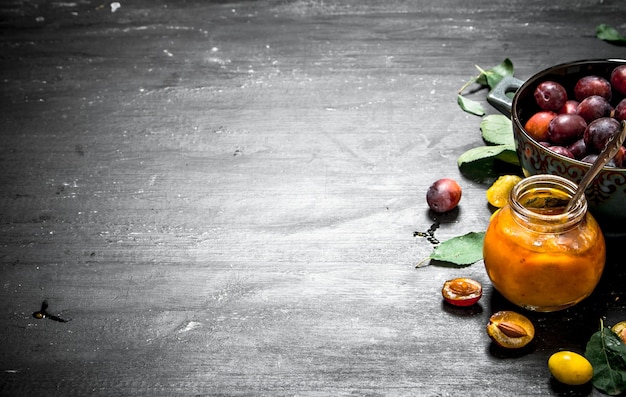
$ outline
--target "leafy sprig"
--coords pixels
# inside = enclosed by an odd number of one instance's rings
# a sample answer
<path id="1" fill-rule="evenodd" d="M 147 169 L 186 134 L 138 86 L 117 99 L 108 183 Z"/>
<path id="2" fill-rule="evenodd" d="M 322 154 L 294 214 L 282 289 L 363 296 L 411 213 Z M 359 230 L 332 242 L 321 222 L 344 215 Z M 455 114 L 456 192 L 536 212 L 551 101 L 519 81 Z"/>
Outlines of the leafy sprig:
<path id="1" fill-rule="evenodd" d="M 502 115 L 489 115 L 484 117 L 480 124 L 481 134 L 485 145 L 472 148 L 461 154 L 457 160 L 457 165 L 462 174 L 466 177 L 477 182 L 490 184 L 497 179 L 497 177 L 505 173 L 509 174 L 519 172 L 519 160 L 516 153 L 513 137 L 513 132 L 511 120 Z M 503 169 L 502 164 L 508 167 Z"/>
<path id="2" fill-rule="evenodd" d="M 489 69 L 484 69 L 477 65 L 475 67 L 479 70 L 479 74 L 475 76 L 468 81 L 459 89 L 457 97 L 457 102 L 462 109 L 467 112 L 476 115 L 481 116 L 485 115 L 485 111 L 480 102 L 468 98 L 463 95 L 464 91 L 475 84 L 492 89 L 506 76 L 512 76 L 514 72 L 514 67 L 512 62 L 510 59 L 506 58 L 503 62 Z"/>
<path id="3" fill-rule="evenodd" d="M 604 326 L 602 319 L 600 322 L 600 330 L 593 334 L 586 346 L 585 355 L 593 367 L 594 372 L 592 383 L 598 390 L 609 395 L 616 396 L 626 391 L 626 344 L 609 328 Z"/>
<path id="4" fill-rule="evenodd" d="M 480 73 L 464 84 L 458 92 L 457 100 L 461 108 L 468 113 L 483 116 L 480 127 L 485 145 L 472 148 L 461 155 L 457 160 L 457 164 L 462 174 L 471 180 L 481 183 L 491 183 L 502 174 L 519 172 L 519 161 L 515 149 L 511 119 L 503 115 L 489 115 L 485 116 L 485 112 L 480 102 L 464 97 L 463 92 L 471 86 L 477 83 L 481 88 L 494 89 L 503 78 L 514 75 L 514 67 L 511 59 L 507 58 L 499 64 L 488 69 L 477 67 Z"/>

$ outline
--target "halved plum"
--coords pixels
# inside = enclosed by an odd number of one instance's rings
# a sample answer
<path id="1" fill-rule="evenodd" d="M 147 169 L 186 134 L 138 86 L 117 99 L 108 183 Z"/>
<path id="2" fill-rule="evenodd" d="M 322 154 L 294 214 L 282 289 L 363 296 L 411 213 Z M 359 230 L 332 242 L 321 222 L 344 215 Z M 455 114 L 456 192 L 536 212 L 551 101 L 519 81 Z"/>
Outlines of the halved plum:
<path id="1" fill-rule="evenodd" d="M 504 348 L 511 349 L 516 349 L 524 347 L 533 340 L 535 333 L 535 329 L 533 323 L 528 318 L 523 315 L 513 311 L 504 311 L 495 312 L 490 318 L 486 328 L 488 336 L 498 345 Z"/>
<path id="2" fill-rule="evenodd" d="M 482 296 L 482 285 L 477 281 L 470 278 L 454 278 L 456 279 L 447 280 L 444 284 L 442 290 L 442 295 L 445 301 L 455 306 L 471 306 L 478 302 Z"/>

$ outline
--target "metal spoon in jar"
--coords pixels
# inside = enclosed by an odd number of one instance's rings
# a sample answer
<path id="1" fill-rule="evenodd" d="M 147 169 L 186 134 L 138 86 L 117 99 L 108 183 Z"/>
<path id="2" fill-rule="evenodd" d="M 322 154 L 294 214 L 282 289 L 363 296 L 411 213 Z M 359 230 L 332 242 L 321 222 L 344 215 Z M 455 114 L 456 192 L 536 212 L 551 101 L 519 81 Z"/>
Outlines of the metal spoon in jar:
<path id="1" fill-rule="evenodd" d="M 594 162 L 579 184 L 575 193 L 569 202 L 565 209 L 566 212 L 571 210 L 572 207 L 577 204 L 585 192 L 587 188 L 592 181 L 602 169 L 607 162 L 615 156 L 622 145 L 626 137 L 626 121 L 622 121 L 621 125 L 622 127 L 621 131 L 616 132 L 607 142 L 605 147 Z"/>

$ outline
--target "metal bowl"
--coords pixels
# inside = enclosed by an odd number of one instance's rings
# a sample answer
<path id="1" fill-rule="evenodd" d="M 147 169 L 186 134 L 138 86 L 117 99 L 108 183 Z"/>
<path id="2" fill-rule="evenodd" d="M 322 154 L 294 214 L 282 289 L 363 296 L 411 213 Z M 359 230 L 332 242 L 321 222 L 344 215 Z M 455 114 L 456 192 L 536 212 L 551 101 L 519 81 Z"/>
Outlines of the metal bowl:
<path id="1" fill-rule="evenodd" d="M 612 70 L 619 65 L 626 64 L 625 59 L 608 59 L 604 60 L 587 60 L 561 64 L 546 69 L 534 75 L 525 82 L 511 77 L 503 79 L 493 91 L 488 94 L 488 102 L 505 114 L 510 114 L 512 121 L 517 153 L 524 175 L 551 174 L 562 176 L 578 184 L 591 165 L 553 152 L 552 152 L 530 137 L 524 128 L 526 121 L 539 109 L 534 99 L 534 91 L 538 84 L 546 80 L 556 81 L 563 85 L 568 92 L 568 97 L 574 98 L 572 90 L 579 78 L 588 75 L 598 75 L 608 79 Z M 599 222 L 604 232 L 610 234 L 626 234 L 626 168 L 607 167 L 600 172 L 586 192 L 589 210 Z M 612 103 L 614 107 L 619 99 L 615 94 Z M 515 92 L 512 100 L 508 94 Z"/>

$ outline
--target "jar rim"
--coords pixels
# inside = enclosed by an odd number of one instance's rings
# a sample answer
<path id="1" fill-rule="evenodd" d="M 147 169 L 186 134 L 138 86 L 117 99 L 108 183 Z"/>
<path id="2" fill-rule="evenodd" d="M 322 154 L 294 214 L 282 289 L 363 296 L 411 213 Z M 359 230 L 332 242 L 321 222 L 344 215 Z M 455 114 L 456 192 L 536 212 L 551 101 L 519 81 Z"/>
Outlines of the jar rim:
<path id="1" fill-rule="evenodd" d="M 565 211 L 554 213 L 544 213 L 536 211 L 526 206 L 519 201 L 522 195 L 532 189 L 539 188 L 552 189 L 556 189 L 566 194 L 570 200 L 574 195 L 578 187 L 578 185 L 572 181 L 561 176 L 548 174 L 538 174 L 524 178 L 511 190 L 509 200 L 510 205 L 514 213 L 523 217 L 526 221 L 531 220 L 544 225 L 555 225 L 566 228 L 574 225 L 581 221 L 587 212 L 587 202 L 584 194 L 581 198 L 569 211 Z"/>

